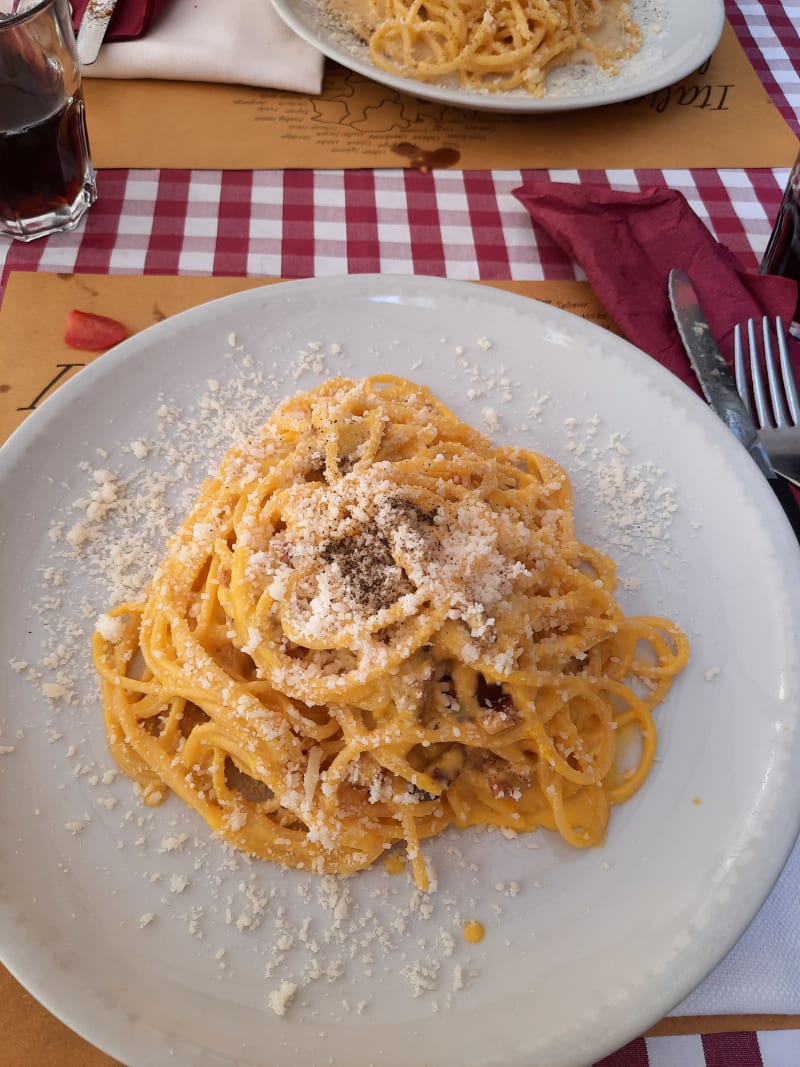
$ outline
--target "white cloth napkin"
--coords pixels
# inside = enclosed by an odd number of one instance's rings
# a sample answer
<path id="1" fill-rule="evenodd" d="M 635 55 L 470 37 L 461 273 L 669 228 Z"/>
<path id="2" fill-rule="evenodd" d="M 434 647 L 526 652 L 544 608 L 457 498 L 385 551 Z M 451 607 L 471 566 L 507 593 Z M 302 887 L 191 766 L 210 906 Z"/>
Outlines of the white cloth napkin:
<path id="1" fill-rule="evenodd" d="M 778 882 L 752 924 L 729 954 L 704 982 L 674 1010 L 673 1015 L 753 1014 L 800 1014 L 800 856 L 800 841 L 795 846 Z"/>
<path id="2" fill-rule="evenodd" d="M 97 61 L 83 68 L 84 77 L 175 80 L 241 84 L 317 94 L 321 88 L 324 57 L 285 25 L 268 0 L 173 0 L 147 35 L 137 40 L 104 43 Z"/>

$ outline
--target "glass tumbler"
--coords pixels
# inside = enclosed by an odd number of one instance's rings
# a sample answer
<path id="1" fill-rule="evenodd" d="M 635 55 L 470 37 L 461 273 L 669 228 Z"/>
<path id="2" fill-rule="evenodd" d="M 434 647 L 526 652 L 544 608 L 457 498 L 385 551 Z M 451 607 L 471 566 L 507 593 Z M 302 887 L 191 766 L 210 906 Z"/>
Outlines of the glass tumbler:
<path id="1" fill-rule="evenodd" d="M 97 194 L 87 135 L 79 64 L 68 0 L 0 0 L 0 233 L 25 241 L 73 228 L 96 199 Z"/>
<path id="2" fill-rule="evenodd" d="M 798 155 L 789 177 L 779 209 L 776 221 L 760 266 L 760 273 L 790 277 L 798 283 L 798 301 L 795 309 L 791 331 L 794 336 L 800 337 L 800 155 Z"/>

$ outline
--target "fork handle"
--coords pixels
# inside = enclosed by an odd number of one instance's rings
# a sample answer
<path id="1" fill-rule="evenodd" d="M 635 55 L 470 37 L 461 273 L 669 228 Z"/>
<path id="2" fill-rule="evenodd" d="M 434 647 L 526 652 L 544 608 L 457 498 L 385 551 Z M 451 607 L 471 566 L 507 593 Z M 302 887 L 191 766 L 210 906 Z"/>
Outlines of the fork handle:
<path id="1" fill-rule="evenodd" d="M 770 483 L 776 496 L 781 504 L 799 542 L 800 542 L 800 505 L 795 497 L 792 485 L 779 474 L 776 478 L 770 479 Z"/>

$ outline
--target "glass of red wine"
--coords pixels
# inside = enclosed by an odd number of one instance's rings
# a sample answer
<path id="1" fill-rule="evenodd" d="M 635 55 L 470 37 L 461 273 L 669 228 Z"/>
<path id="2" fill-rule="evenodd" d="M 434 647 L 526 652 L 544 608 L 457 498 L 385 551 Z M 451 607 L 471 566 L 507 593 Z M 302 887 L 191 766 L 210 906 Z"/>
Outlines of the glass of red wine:
<path id="1" fill-rule="evenodd" d="M 774 227 L 760 266 L 760 273 L 779 275 L 792 278 L 798 283 L 798 297 L 791 329 L 793 335 L 800 338 L 800 155 L 798 155 L 783 195 Z"/>
<path id="2" fill-rule="evenodd" d="M 87 136 L 80 70 L 68 0 L 0 0 L 0 234 L 27 241 L 76 226 L 98 195 Z"/>

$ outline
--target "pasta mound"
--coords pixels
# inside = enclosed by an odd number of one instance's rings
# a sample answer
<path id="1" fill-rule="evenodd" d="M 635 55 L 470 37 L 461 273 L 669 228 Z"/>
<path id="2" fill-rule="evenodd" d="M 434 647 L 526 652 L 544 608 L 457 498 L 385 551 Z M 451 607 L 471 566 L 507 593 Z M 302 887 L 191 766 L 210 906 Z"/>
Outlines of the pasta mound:
<path id="1" fill-rule="evenodd" d="M 650 771 L 657 744 L 652 712 L 688 659 L 688 642 L 678 627 L 664 618 L 626 618 L 614 597 L 615 569 L 611 559 L 575 540 L 570 479 L 554 460 L 520 448 L 499 447 L 461 421 L 424 387 L 384 375 L 358 381 L 335 379 L 284 401 L 256 437 L 231 448 L 171 541 L 141 603 L 116 605 L 93 636 L 93 655 L 102 680 L 104 719 L 112 754 L 149 804 L 161 803 L 171 790 L 199 812 L 213 830 L 242 851 L 292 867 L 341 874 L 363 869 L 404 840 L 417 886 L 429 885 L 419 843 L 449 827 L 496 826 L 520 833 L 546 826 L 578 848 L 603 842 L 611 808 L 634 795 Z M 619 766 L 620 739 L 629 731 L 639 734 L 633 766 Z"/>
<path id="2" fill-rule="evenodd" d="M 461 87 L 493 92 L 523 89 L 537 97 L 544 95 L 546 74 L 554 67 L 567 62 L 586 61 L 597 63 L 608 72 L 616 75 L 618 63 L 636 53 L 641 46 L 641 30 L 629 16 L 626 0 L 369 0 L 368 14 L 359 23 L 367 28 L 371 62 L 384 71 L 425 82 L 456 77 Z"/>

